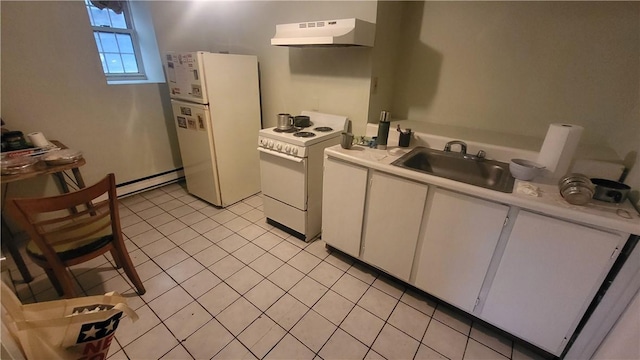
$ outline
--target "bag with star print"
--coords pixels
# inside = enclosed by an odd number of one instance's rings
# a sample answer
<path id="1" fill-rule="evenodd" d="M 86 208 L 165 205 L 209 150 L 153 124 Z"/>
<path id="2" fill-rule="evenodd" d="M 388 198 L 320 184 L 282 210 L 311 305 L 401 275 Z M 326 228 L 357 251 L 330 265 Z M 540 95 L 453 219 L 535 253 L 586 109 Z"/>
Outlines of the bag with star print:
<path id="1" fill-rule="evenodd" d="M 113 337 L 121 319 L 126 315 L 133 321 L 137 320 L 138 316 L 126 303 L 126 299 L 115 292 L 108 293 L 104 295 L 66 299 L 30 304 L 22 304 L 6 284 L 2 282 L 2 321 L 25 359 L 101 360 L 106 359 Z"/>

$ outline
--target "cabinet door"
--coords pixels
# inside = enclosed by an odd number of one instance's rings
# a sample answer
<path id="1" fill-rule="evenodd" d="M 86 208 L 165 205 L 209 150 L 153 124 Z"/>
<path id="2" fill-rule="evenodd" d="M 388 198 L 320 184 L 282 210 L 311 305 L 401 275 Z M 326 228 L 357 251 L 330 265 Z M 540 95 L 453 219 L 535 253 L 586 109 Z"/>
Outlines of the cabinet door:
<path id="1" fill-rule="evenodd" d="M 580 225 L 524 211 L 521 211 L 518 215 L 496 274 L 481 313 L 481 318 L 556 355 L 560 355 L 565 345 L 565 338 L 571 335 L 614 261 L 612 254 L 622 239 L 621 235 L 600 231 Z"/>
<path id="2" fill-rule="evenodd" d="M 436 189 L 427 219 L 416 271 L 415 286 L 468 312 L 472 312 L 474 307 L 506 219 L 509 207 L 504 205 L 491 202 L 448 191 Z"/>
<path id="3" fill-rule="evenodd" d="M 365 224 L 363 260 L 386 271 L 397 278 L 408 281 L 412 265 L 428 188 L 426 185 L 386 174 L 373 171 L 368 199 Z"/>
<path id="4" fill-rule="evenodd" d="M 323 188 L 322 227 L 322 239 L 328 244 L 356 258 L 360 255 L 360 248 L 368 169 L 328 158 L 324 159 Z"/>

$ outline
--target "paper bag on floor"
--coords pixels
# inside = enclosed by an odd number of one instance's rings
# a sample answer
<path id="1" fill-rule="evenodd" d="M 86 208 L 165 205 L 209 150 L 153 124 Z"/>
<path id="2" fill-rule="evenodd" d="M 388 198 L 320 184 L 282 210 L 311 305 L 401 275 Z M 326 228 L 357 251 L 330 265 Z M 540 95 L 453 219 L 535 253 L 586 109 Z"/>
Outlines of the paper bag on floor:
<path id="1" fill-rule="evenodd" d="M 106 359 L 110 345 L 120 320 L 125 314 L 135 322 L 138 318 L 137 313 L 127 306 L 125 298 L 113 292 L 102 295 L 52 301 L 23 305 L 6 284 L 2 283 L 1 299 L 2 303 L 2 321 L 8 330 L 9 334 L 19 346 L 27 359 L 60 359 L 77 360 L 81 359 L 94 360 Z"/>

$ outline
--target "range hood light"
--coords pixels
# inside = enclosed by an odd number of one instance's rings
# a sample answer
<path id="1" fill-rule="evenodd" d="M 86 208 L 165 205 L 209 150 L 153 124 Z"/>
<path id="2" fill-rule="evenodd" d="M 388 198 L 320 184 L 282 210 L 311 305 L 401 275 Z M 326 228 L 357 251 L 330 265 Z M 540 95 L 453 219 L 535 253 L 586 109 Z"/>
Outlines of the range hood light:
<path id="1" fill-rule="evenodd" d="M 375 33 L 375 24 L 355 18 L 346 19 L 315 21 L 285 24 L 276 25 L 276 32 L 274 36 L 271 40 L 271 45 L 284 46 L 304 47 L 309 46 L 361 46 L 372 47 L 374 43 Z"/>

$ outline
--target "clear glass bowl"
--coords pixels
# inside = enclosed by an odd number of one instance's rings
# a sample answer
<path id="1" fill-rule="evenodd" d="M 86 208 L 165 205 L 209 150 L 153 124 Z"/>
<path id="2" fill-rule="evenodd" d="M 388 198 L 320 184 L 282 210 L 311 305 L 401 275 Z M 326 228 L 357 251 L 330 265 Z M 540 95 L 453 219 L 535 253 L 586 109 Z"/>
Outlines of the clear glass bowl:
<path id="1" fill-rule="evenodd" d="M 9 175 L 26 173 L 34 170 L 35 165 L 38 161 L 38 159 L 34 157 L 30 156 L 20 156 L 18 157 L 2 159 L 0 163 L 1 171 L 2 175 Z"/>

